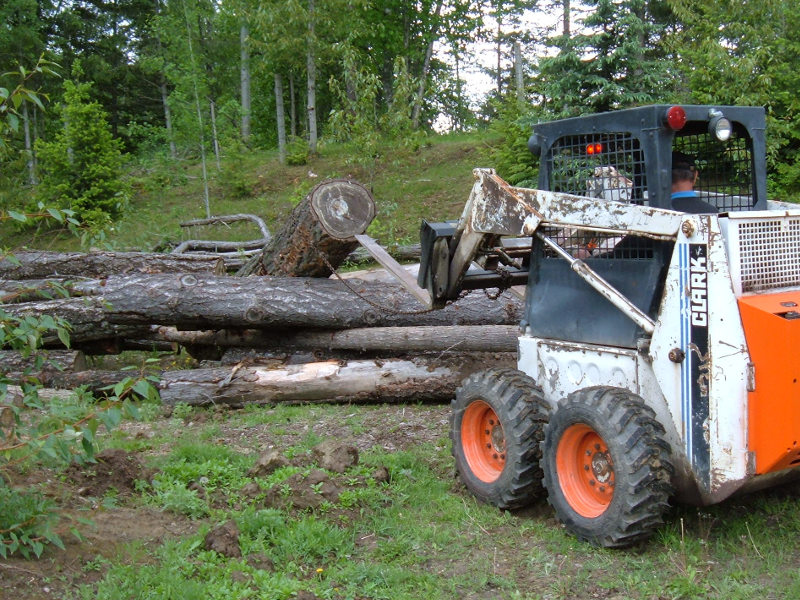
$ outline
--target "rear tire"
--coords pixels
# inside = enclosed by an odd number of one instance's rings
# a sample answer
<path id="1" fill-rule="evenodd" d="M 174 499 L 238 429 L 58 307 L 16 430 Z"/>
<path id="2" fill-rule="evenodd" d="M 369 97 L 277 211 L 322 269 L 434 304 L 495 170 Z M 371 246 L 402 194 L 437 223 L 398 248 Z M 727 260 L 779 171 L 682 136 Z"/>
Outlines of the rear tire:
<path id="1" fill-rule="evenodd" d="M 503 509 L 517 508 L 530 504 L 543 494 L 540 458 L 543 427 L 551 411 L 535 381 L 516 369 L 491 369 L 473 374 L 463 381 L 452 403 L 451 426 L 452 450 L 459 475 L 466 486 L 478 499 Z"/>
<path id="2" fill-rule="evenodd" d="M 670 481 L 674 470 L 669 458 L 671 453 L 663 428 L 656 419 L 654 411 L 638 396 L 626 390 L 607 387 L 593 387 L 574 392 L 558 405 L 545 429 L 542 453 L 542 469 L 550 503 L 561 521 L 578 538 L 598 546 L 609 547 L 625 547 L 647 539 L 662 522 L 672 490 Z"/>

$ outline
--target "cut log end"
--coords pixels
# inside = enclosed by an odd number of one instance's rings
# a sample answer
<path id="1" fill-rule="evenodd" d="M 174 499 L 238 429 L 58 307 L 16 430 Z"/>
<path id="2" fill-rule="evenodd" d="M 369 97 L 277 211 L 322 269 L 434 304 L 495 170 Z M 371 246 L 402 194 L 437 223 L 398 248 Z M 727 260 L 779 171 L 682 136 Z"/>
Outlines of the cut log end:
<path id="1" fill-rule="evenodd" d="M 347 240 L 358 234 L 364 233 L 375 216 L 375 205 L 371 194 L 364 186 L 356 182 L 348 180 L 329 180 L 319 184 L 311 191 L 310 196 L 312 209 L 320 224 L 327 234 L 337 239 Z"/>

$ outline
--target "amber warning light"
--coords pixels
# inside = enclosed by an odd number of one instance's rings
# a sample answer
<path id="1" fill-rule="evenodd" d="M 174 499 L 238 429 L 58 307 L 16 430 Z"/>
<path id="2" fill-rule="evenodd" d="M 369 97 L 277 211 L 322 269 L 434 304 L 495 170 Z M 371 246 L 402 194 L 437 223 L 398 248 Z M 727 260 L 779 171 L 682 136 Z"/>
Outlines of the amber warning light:
<path id="1" fill-rule="evenodd" d="M 603 146 L 600 142 L 586 145 L 586 153 L 590 155 L 599 154 L 603 153 Z"/>

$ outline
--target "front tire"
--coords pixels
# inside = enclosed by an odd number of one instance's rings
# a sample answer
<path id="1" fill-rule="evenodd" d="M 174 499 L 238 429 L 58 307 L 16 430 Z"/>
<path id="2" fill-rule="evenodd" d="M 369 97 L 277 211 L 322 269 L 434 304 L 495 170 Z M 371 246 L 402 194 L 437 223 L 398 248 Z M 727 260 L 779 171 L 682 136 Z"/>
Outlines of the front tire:
<path id="1" fill-rule="evenodd" d="M 640 397 L 626 390 L 607 387 L 593 387 L 574 392 L 558 405 L 546 427 L 542 451 L 542 467 L 548 499 L 562 523 L 578 538 L 598 546 L 609 547 L 625 547 L 647 539 L 662 522 L 672 490 L 670 481 L 674 470 L 670 461 L 670 448 L 665 439 L 665 433 L 654 412 Z"/>
<path id="2" fill-rule="evenodd" d="M 463 381 L 452 403 L 451 428 L 452 449 L 458 474 L 466 486 L 478 499 L 502 509 L 512 509 L 528 505 L 542 495 L 540 459 L 544 424 L 547 420 L 550 410 L 534 380 L 516 369 L 491 369 L 473 374 Z"/>

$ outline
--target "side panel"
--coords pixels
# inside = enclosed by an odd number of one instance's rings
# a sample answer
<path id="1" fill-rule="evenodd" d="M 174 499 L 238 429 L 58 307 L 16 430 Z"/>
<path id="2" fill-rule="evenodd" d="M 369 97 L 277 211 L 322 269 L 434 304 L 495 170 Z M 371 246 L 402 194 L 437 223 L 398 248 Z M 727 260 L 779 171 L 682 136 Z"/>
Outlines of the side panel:
<path id="1" fill-rule="evenodd" d="M 747 432 L 747 387 L 749 358 L 717 217 L 686 215 L 686 225 L 678 237 L 673 258 L 669 267 L 660 317 L 653 335 L 650 352 L 654 374 L 666 398 L 682 440 L 682 451 L 689 460 L 698 485 L 702 503 L 718 502 L 734 493 L 748 476 Z"/>
<path id="2" fill-rule="evenodd" d="M 738 301 L 749 349 L 755 366 L 755 388 L 749 395 L 749 421 L 748 442 L 749 448 L 755 455 L 756 474 L 762 474 L 800 465 L 800 364 L 797 360 L 797 353 L 800 346 L 800 291 L 787 292 L 741 297 Z"/>

